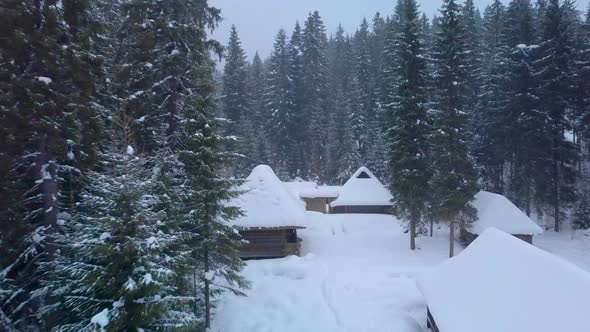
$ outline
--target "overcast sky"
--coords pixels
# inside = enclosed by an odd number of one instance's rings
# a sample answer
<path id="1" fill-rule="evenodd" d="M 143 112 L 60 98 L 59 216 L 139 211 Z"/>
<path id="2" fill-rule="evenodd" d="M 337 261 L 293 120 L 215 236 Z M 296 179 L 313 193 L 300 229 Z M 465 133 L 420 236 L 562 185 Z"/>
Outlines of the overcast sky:
<path id="1" fill-rule="evenodd" d="M 318 10 L 323 19 L 326 26 L 328 35 L 334 32 L 338 24 L 342 24 L 346 32 L 353 34 L 364 16 L 370 20 L 377 11 L 387 16 L 392 13 L 396 0 L 210 0 L 210 4 L 222 10 L 223 21 L 212 36 L 224 44 L 228 41 L 230 28 L 232 24 L 236 25 L 243 46 L 250 60 L 257 50 L 263 58 L 269 56 L 272 49 L 274 37 L 280 28 L 286 29 L 289 33 L 297 20 L 302 24 L 310 11 Z M 421 9 L 430 17 L 437 13 L 442 1 L 438 0 L 417 0 L 421 5 Z M 476 4 L 482 9 L 493 0 L 475 0 Z"/>

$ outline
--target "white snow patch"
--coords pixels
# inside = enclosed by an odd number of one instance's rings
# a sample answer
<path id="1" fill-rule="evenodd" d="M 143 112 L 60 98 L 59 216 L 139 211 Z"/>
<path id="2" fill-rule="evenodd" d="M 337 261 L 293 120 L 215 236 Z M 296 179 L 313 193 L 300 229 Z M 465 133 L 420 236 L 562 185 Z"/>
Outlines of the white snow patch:
<path id="1" fill-rule="evenodd" d="M 143 284 L 148 285 L 152 283 L 153 282 L 153 278 L 151 274 L 149 273 L 148 273 L 144 275 L 143 280 L 142 279 Z"/>
<path id="2" fill-rule="evenodd" d="M 134 150 L 132 146 L 128 145 L 126 149 L 126 153 L 129 155 L 134 155 Z"/>
<path id="3" fill-rule="evenodd" d="M 128 278 L 128 280 L 125 284 L 125 289 L 132 291 L 136 289 L 137 288 L 137 284 L 136 283 L 132 278 Z"/>
<path id="4" fill-rule="evenodd" d="M 47 85 L 51 84 L 53 82 L 51 78 L 43 76 L 37 76 L 36 79 L 41 82 L 45 83 Z"/>
<path id="5" fill-rule="evenodd" d="M 109 319 L 108 315 L 109 311 L 105 307 L 105 309 L 91 318 L 91 324 L 95 324 L 99 326 L 102 330 L 103 329 L 109 324 Z"/>
<path id="6" fill-rule="evenodd" d="M 102 241 L 104 241 L 111 238 L 111 233 L 107 232 L 105 232 L 101 234 L 99 238 Z"/>

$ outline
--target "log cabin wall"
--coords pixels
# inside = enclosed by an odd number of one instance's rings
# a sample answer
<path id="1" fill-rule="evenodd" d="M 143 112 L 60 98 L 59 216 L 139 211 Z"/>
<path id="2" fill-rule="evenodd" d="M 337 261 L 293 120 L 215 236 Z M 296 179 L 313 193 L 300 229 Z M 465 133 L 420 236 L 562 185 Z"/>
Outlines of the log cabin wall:
<path id="1" fill-rule="evenodd" d="M 278 258 L 292 255 L 299 255 L 300 253 L 301 240 L 297 236 L 297 231 L 294 227 L 293 229 L 271 229 L 249 230 L 239 231 L 243 238 L 249 242 L 240 248 L 240 258 L 245 259 Z"/>
<path id="2" fill-rule="evenodd" d="M 336 207 L 332 207 L 331 213 L 338 214 L 348 213 L 353 214 L 392 214 L 393 210 L 392 206 L 338 206 Z"/>
<path id="3" fill-rule="evenodd" d="M 473 242 L 478 236 L 477 234 L 472 233 L 468 231 L 464 228 L 462 227 L 460 231 L 460 239 L 461 243 L 465 246 L 467 246 Z M 533 237 L 532 235 L 524 234 L 512 234 L 513 236 L 526 242 L 530 244 L 533 244 Z"/>

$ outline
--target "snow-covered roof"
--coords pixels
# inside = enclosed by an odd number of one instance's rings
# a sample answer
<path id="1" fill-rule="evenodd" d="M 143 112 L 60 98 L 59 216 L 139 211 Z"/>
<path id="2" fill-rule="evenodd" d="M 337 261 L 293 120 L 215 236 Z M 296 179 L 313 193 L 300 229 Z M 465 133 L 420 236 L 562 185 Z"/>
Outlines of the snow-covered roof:
<path id="1" fill-rule="evenodd" d="M 244 192 L 239 197 L 232 200 L 228 205 L 240 207 L 245 214 L 232 222 L 236 226 L 252 228 L 299 226 L 305 226 L 306 220 L 306 216 L 304 205 L 291 195 L 284 185 L 278 178 L 270 167 L 265 165 L 260 165 L 253 170 L 246 180 L 247 181 L 236 190 Z"/>
<path id="2" fill-rule="evenodd" d="M 497 229 L 491 228 L 482 234 L 459 255 L 444 262 L 418 277 L 417 284 L 424 296 L 438 327 L 441 332 L 517 332 L 532 331 L 539 332 L 574 331 L 588 331 L 587 305 L 590 294 L 590 274 L 572 264 Z"/>
<path id="3" fill-rule="evenodd" d="M 312 190 L 315 190 L 318 186 L 316 182 L 310 181 L 304 181 L 300 180 L 300 181 L 287 182 L 283 182 L 284 185 L 287 189 L 292 195 L 294 197 L 298 199 L 298 201 L 301 196 L 300 197 L 300 193 Z"/>
<path id="4" fill-rule="evenodd" d="M 318 186 L 315 188 L 303 190 L 299 192 L 299 197 L 304 198 L 316 198 L 320 197 L 324 198 L 334 198 L 338 197 L 340 188 L 342 188 L 338 186 Z"/>
<path id="5" fill-rule="evenodd" d="M 379 181 L 369 169 L 365 167 L 360 167 L 344 185 L 340 190 L 338 198 L 330 204 L 332 207 L 341 206 L 392 206 L 392 196 L 388 189 Z"/>
<path id="6" fill-rule="evenodd" d="M 484 191 L 480 191 L 475 197 L 473 205 L 478 211 L 478 220 L 469 227 L 469 231 L 475 234 L 480 234 L 489 228 L 493 227 L 510 234 L 518 234 L 535 235 L 544 233 L 542 228 L 533 221 L 508 199 L 504 196 Z"/>

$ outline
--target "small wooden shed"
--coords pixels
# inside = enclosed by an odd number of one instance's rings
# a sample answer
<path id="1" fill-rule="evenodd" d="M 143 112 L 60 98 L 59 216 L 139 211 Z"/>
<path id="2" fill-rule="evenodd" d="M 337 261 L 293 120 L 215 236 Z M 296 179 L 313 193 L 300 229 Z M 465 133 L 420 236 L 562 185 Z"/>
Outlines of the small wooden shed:
<path id="1" fill-rule="evenodd" d="M 238 206 L 245 214 L 233 221 L 234 225 L 239 231 L 246 243 L 240 248 L 240 258 L 248 259 L 276 258 L 300 254 L 301 240 L 298 236 L 297 231 L 305 228 L 306 220 L 306 214 L 302 203 L 297 201 L 288 191 L 269 166 L 261 165 L 256 167 L 248 177 L 243 185 L 236 189 L 243 193 L 231 201 L 230 206 Z"/>
<path id="2" fill-rule="evenodd" d="M 558 257 L 531 245 L 495 228 L 488 228 L 468 247 L 458 255 L 417 276 L 416 283 L 424 298 L 426 306 L 424 312 L 428 328 L 434 332 L 529 332 L 588 331 L 587 308 L 586 304 L 590 295 L 590 273 Z"/>
<path id="3" fill-rule="evenodd" d="M 393 211 L 393 205 L 392 201 L 393 197 L 390 192 L 374 175 L 367 167 L 362 167 L 358 169 L 339 191 L 338 198 L 330 204 L 332 213 L 354 213 L 377 214 L 391 214 Z"/>
<path id="4" fill-rule="evenodd" d="M 534 235 L 538 235 L 543 233 L 542 227 L 540 227 L 507 198 L 501 195 L 492 193 L 485 191 L 480 191 L 475 197 L 473 204 L 478 214 L 478 220 L 471 224 L 460 229 L 460 240 L 466 246 L 473 242 L 478 236 L 489 228 L 494 227 L 526 242 L 532 244 Z"/>
<path id="5" fill-rule="evenodd" d="M 331 211 L 330 203 L 337 199 L 340 187 L 334 186 L 319 186 L 315 188 L 302 191 L 299 193 L 299 197 L 305 202 L 305 206 L 307 211 L 312 211 L 324 213 L 330 213 Z"/>
<path id="6" fill-rule="evenodd" d="M 293 255 L 299 256 L 301 252 L 301 240 L 297 235 L 297 230 L 305 228 L 298 226 L 285 226 L 281 227 L 269 227 L 249 228 L 240 232 L 244 240 L 249 241 L 240 250 L 240 258 L 245 259 L 278 258 Z"/>

